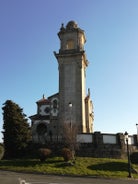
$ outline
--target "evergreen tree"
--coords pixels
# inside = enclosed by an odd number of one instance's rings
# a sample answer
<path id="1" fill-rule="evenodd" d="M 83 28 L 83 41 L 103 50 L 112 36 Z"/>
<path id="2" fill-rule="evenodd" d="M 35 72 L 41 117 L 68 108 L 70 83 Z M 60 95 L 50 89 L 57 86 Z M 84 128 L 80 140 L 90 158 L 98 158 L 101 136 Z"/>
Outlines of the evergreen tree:
<path id="1" fill-rule="evenodd" d="M 4 106 L 2 107 L 3 113 L 3 122 L 4 120 L 3 127 L 3 136 L 5 152 L 5 158 L 18 158 L 24 155 L 28 145 L 31 139 L 31 133 L 29 125 L 27 121 L 26 115 L 23 113 L 23 109 L 19 107 L 19 105 L 10 100 L 8 100 L 3 104 Z"/>

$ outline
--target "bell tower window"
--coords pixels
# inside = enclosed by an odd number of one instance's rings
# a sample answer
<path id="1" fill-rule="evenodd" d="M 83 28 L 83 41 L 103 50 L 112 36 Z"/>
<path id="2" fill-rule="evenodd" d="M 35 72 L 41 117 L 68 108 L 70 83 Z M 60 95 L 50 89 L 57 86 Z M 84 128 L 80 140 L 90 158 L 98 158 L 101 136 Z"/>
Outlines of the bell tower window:
<path id="1" fill-rule="evenodd" d="M 74 40 L 68 40 L 66 45 L 66 49 L 74 49 Z"/>

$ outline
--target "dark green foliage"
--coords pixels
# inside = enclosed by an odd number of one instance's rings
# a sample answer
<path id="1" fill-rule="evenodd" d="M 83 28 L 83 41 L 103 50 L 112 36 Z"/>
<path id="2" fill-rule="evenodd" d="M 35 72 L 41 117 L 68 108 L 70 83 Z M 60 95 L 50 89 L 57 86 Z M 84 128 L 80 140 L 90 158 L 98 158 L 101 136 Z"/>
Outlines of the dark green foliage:
<path id="1" fill-rule="evenodd" d="M 62 155 L 64 159 L 65 162 L 67 162 L 73 159 L 72 151 L 71 150 L 67 148 L 63 148 L 62 151 Z"/>
<path id="2" fill-rule="evenodd" d="M 130 155 L 130 159 L 133 164 L 138 164 L 138 152 L 134 152 Z"/>
<path id="3" fill-rule="evenodd" d="M 27 160 L 27 158 L 30 159 L 38 159 L 39 158 L 38 151 L 38 149 L 41 147 L 39 145 L 35 144 L 32 142 L 31 141 L 28 145 L 27 149 L 27 153 L 25 157 Z"/>
<path id="4" fill-rule="evenodd" d="M 3 157 L 4 153 L 4 148 L 2 144 L 0 144 L 0 161 Z"/>
<path id="5" fill-rule="evenodd" d="M 3 127 L 3 136 L 5 152 L 5 158 L 17 158 L 25 156 L 26 150 L 27 152 L 28 143 L 30 142 L 31 138 L 31 131 L 29 125 L 27 121 L 26 115 L 23 113 L 23 109 L 22 109 L 15 103 L 10 100 L 8 100 L 2 105 L 4 105 L 2 109 L 3 111 L 3 122 L 4 120 Z"/>
<path id="6" fill-rule="evenodd" d="M 39 151 L 39 157 L 41 162 L 43 162 L 51 155 L 52 151 L 50 149 L 46 148 L 40 148 Z"/>

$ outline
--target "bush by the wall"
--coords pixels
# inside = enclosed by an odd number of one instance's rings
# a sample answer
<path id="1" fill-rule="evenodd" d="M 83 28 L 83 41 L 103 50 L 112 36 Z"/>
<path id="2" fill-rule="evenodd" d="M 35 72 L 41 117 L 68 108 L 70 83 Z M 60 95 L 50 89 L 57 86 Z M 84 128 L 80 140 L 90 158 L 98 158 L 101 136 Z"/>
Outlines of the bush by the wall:
<path id="1" fill-rule="evenodd" d="M 41 162 L 43 162 L 51 155 L 52 151 L 50 149 L 46 148 L 41 148 L 37 151 L 39 152 L 39 157 Z"/>
<path id="2" fill-rule="evenodd" d="M 72 159 L 73 159 L 72 151 L 71 150 L 67 148 L 63 148 L 62 151 L 62 155 L 64 159 L 64 161 L 68 162 L 69 161 Z"/>
<path id="3" fill-rule="evenodd" d="M 138 164 L 138 152 L 134 152 L 130 155 L 130 159 L 133 164 Z"/>

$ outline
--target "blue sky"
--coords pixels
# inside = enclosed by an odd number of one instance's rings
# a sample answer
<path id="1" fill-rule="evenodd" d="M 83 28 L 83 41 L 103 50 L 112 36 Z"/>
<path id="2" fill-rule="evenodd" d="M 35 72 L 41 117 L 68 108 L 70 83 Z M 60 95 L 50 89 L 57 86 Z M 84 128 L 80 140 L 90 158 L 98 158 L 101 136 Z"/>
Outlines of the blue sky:
<path id="1" fill-rule="evenodd" d="M 128 131 L 131 134 L 136 134 L 136 123 L 138 123 L 138 0 L 132 0 L 50 0 L 0 0 L 0 87 L 0 131 L 2 131 L 3 119 L 1 107 L 3 103 L 8 99 L 12 100 L 24 109 L 24 113 L 28 116 L 32 115 L 36 113 L 36 101 L 42 98 L 42 95 L 49 96 L 58 92 L 58 67 L 56 59 L 52 51 L 58 51 L 60 46 L 59 40 L 57 34 L 62 23 L 66 24 L 71 20 L 75 20 L 81 29 L 85 30 L 87 41 L 85 47 L 87 58 L 90 63 L 87 69 L 87 88 L 91 88 L 91 96 L 94 106 L 94 131 L 100 131 L 103 133 L 115 133 Z M 2 138 L 2 134 L 0 134 L 0 142 Z"/>

